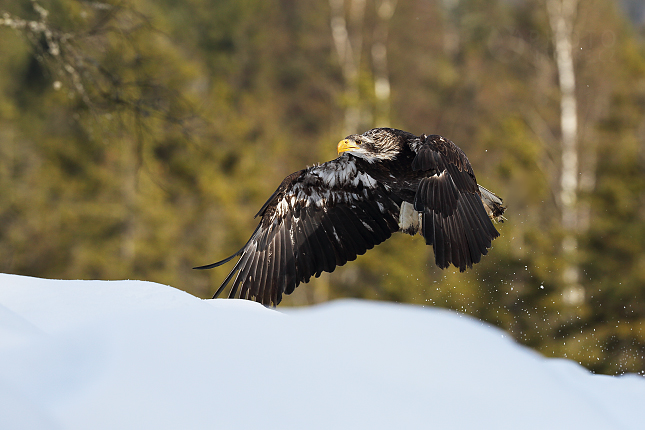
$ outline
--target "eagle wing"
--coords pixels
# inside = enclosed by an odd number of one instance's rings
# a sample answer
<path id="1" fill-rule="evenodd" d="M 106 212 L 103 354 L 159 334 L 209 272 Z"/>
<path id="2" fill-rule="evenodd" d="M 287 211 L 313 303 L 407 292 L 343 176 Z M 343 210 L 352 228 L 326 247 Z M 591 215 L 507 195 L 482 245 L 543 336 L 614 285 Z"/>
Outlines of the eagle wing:
<path id="1" fill-rule="evenodd" d="M 290 294 L 302 282 L 308 282 L 312 276 L 318 277 L 323 271 L 330 272 L 387 239 L 399 229 L 398 222 L 400 202 L 396 202 L 380 183 L 359 168 L 360 161 L 348 153 L 336 159 L 295 173 L 287 177 L 255 216 L 261 216 L 261 220 L 255 231 L 243 248 L 225 260 L 197 268 L 205 269 L 222 265 L 237 256 L 241 256 L 213 297 L 218 297 L 233 278 L 229 298 L 234 298 L 239 290 L 239 298 L 254 300 L 266 305 L 279 305 L 283 294 Z"/>
<path id="2" fill-rule="evenodd" d="M 462 271 L 481 260 L 481 256 L 487 254 L 493 239 L 499 236 L 482 203 L 478 184 L 466 155 L 451 141 L 440 135 L 423 136 L 416 144 L 409 146 L 416 154 L 412 163 L 412 169 L 427 174 L 419 183 L 414 200 L 414 209 L 422 214 L 421 231 L 428 245 L 433 245 L 436 264 L 441 268 L 447 268 L 451 263 Z"/>

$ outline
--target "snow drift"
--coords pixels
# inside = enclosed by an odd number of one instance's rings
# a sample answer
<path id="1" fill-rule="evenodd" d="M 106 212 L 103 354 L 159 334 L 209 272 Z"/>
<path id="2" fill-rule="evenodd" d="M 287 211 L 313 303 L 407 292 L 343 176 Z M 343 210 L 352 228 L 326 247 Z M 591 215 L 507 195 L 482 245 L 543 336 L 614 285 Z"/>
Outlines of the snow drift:
<path id="1" fill-rule="evenodd" d="M 213 429 L 451 428 L 504 429 L 642 429 L 645 379 L 635 375 L 616 377 L 593 375 L 574 362 L 544 358 L 512 341 L 504 332 L 469 317 L 441 309 L 350 300 L 338 301 L 310 308 L 269 310 L 253 302 L 237 300 L 202 300 L 168 286 L 138 281 L 57 281 L 0 274 L 0 428 L 5 429 Z"/>

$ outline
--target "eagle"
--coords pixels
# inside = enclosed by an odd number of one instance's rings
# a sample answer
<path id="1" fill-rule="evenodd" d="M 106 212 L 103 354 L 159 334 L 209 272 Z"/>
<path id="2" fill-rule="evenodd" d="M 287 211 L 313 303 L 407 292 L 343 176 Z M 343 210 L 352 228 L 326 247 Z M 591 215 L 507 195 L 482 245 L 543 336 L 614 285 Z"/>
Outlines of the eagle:
<path id="1" fill-rule="evenodd" d="M 389 128 L 374 128 L 362 134 L 349 135 L 337 144 L 339 158 L 295 172 L 286 177 L 256 215 L 261 220 L 248 242 L 238 251 L 226 259 L 194 269 L 211 269 L 240 257 L 213 297 L 218 297 L 233 279 L 229 297 L 254 300 L 267 306 L 278 306 L 284 294 L 291 294 L 298 285 L 353 260 L 399 231 L 412 235 L 420 233 L 433 248 L 436 265 L 443 269 L 453 265 L 462 272 L 481 260 L 499 234 L 492 221 L 503 222 L 505 207 L 500 198 L 477 183 L 473 170 L 464 152 L 451 141 L 439 135 L 415 135 L 405 131 Z"/>

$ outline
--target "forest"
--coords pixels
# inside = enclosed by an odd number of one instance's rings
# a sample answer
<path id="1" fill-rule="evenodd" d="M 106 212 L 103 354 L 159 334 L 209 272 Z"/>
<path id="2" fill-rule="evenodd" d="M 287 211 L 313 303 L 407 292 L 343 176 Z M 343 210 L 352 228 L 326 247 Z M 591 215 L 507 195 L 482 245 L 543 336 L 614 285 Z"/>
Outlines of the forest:
<path id="1" fill-rule="evenodd" d="M 508 208 L 491 251 L 472 270 L 438 269 L 422 237 L 398 234 L 354 261 L 299 287 L 280 306 L 300 306 L 349 297 L 449 308 L 503 328 L 518 341 L 549 357 L 567 357 L 600 374 L 645 373 L 645 8 L 638 1 L 570 0 L 175 0 L 0 0 L 0 272 L 58 279 L 140 279 L 167 284 L 204 298 L 211 297 L 232 266 L 197 272 L 192 267 L 221 260 L 241 248 L 256 226 L 254 215 L 287 174 L 336 157 L 336 143 L 347 135 L 382 126 L 448 137 L 466 152 L 481 185 L 497 192 Z"/>

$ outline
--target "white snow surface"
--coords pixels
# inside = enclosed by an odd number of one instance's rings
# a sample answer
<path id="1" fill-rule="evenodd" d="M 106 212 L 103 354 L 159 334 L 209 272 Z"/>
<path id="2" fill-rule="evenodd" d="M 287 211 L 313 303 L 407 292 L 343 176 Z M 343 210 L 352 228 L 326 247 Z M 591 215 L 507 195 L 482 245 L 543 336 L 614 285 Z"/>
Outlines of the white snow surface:
<path id="1" fill-rule="evenodd" d="M 253 302 L 241 300 L 203 300 L 168 286 L 142 281 L 61 281 L 0 274 L 0 428 L 5 429 L 412 429 L 644 429 L 645 379 L 636 375 L 612 376 L 594 375 L 572 361 L 546 358 L 514 342 L 505 332 L 470 317 L 442 309 L 355 300 L 342 300 L 308 308 L 271 310 Z"/>

